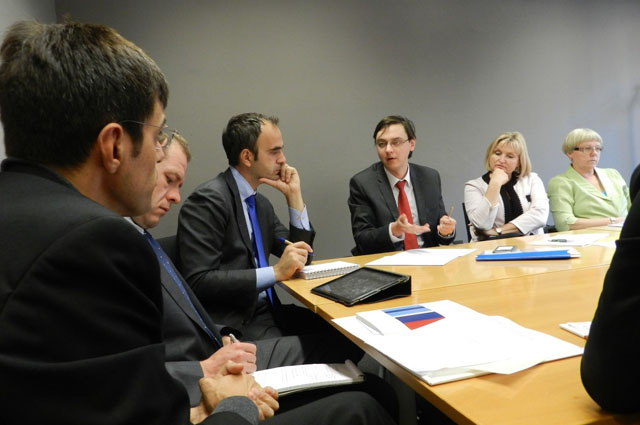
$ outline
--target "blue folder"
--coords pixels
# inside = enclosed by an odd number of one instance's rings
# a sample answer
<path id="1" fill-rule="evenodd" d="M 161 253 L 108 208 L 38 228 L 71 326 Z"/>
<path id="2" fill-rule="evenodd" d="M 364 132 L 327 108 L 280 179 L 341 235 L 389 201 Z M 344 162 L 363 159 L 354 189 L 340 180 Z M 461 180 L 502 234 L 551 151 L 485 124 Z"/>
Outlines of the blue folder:
<path id="1" fill-rule="evenodd" d="M 476 261 L 494 261 L 517 260 L 544 260 L 567 259 L 572 258 L 572 256 L 567 249 L 562 250 L 536 251 L 509 252 L 507 253 L 481 254 L 476 256 Z"/>

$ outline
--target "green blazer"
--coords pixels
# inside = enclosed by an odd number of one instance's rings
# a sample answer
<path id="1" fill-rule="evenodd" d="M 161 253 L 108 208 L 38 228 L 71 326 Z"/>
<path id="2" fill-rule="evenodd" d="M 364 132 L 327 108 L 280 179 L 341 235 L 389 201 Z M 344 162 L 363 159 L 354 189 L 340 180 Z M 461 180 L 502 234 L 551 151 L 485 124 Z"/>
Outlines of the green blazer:
<path id="1" fill-rule="evenodd" d="M 554 219 L 554 223 L 558 231 L 565 231 L 580 218 L 592 218 L 625 217 L 631 205 L 628 186 L 618 171 L 614 169 L 608 169 L 596 168 L 595 170 L 603 186 L 605 193 L 600 192 L 570 166 L 565 172 L 554 177 L 549 181 L 547 193 L 550 201 L 550 209 Z"/>

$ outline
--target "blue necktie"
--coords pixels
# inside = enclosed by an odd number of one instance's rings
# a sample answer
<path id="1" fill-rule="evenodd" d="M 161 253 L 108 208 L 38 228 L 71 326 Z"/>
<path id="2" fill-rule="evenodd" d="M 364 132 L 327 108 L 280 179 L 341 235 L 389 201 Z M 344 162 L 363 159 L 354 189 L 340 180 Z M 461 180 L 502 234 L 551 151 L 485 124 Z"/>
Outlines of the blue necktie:
<path id="1" fill-rule="evenodd" d="M 262 238 L 258 220 L 256 210 L 255 199 L 256 195 L 255 194 L 246 198 L 245 200 L 247 207 L 253 233 L 252 238 L 252 243 L 254 255 L 258 268 L 268 267 L 268 263 L 264 254 Z M 271 304 L 273 305 L 272 287 L 266 289 L 266 293 Z"/>
<path id="2" fill-rule="evenodd" d="M 182 294 L 188 302 L 204 330 L 215 343 L 220 347 L 222 347 L 222 345 L 216 336 L 207 326 L 199 312 L 194 305 L 181 280 L 178 276 L 175 270 L 171 264 L 168 258 L 158 243 L 149 233 L 145 231 L 144 234 L 150 244 L 154 250 L 159 262 L 170 275 Z"/>

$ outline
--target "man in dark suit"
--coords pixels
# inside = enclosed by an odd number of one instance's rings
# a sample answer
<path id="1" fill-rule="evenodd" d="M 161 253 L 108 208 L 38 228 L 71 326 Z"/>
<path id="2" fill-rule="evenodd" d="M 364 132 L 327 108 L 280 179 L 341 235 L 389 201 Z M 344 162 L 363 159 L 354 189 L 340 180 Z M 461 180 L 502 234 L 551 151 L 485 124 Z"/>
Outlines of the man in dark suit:
<path id="1" fill-rule="evenodd" d="M 149 244 L 121 216 L 146 213 L 156 181 L 156 161 L 162 158 L 161 146 L 170 140 L 164 129 L 168 89 L 163 73 L 143 51 L 106 26 L 69 23 L 48 26 L 33 22 L 18 22 L 9 29 L 0 48 L 0 108 L 7 158 L 0 173 L 0 406 L 0 422 L 65 424 L 188 423 L 190 415 L 187 393 L 165 370 L 161 328 L 162 312 L 158 262 Z M 251 399 L 239 395 L 261 390 L 249 376 L 241 373 L 241 365 L 228 364 L 217 377 L 202 379 L 204 401 L 192 413 L 199 422 L 215 409 L 204 423 L 245 424 L 257 421 L 258 410 Z"/>
<path id="2" fill-rule="evenodd" d="M 280 303 L 273 287 L 275 282 L 289 279 L 306 264 L 315 233 L 310 224 L 300 188 L 300 179 L 296 169 L 287 164 L 283 151 L 283 142 L 277 118 L 254 113 L 248 113 L 232 117 L 223 133 L 223 144 L 230 166 L 225 172 L 197 187 L 185 202 L 180 211 L 177 237 L 181 272 L 214 321 L 240 329 L 247 339 L 254 340 L 291 334 L 310 333 L 318 326 L 327 326 L 306 309 Z M 290 224 L 289 230 L 279 221 L 269 200 L 255 191 L 262 184 L 266 184 L 283 193 L 289 206 Z M 272 268 L 268 263 L 270 253 L 281 258 Z M 250 202 L 255 204 L 254 221 L 252 223 Z M 294 241 L 287 246 L 285 240 Z"/>
<path id="3" fill-rule="evenodd" d="M 289 336 L 260 340 L 255 343 L 237 342 L 231 343 L 228 333 L 233 332 L 240 338 L 238 331 L 214 324 L 164 251 L 156 245 L 155 250 L 161 265 L 161 276 L 163 304 L 163 335 L 166 351 L 166 366 L 170 373 L 186 387 L 192 406 L 197 405 L 201 397 L 198 381 L 204 376 L 214 376 L 230 360 L 243 365 L 246 373 L 275 367 L 308 363 L 340 362 L 344 359 L 332 358 L 331 340 L 319 338 Z M 190 155 L 187 141 L 177 134 L 170 145 L 165 148 L 165 158 L 157 164 L 158 178 L 152 197 L 152 207 L 150 212 L 132 219 L 136 228 L 148 238 L 150 244 L 155 245 L 152 237 L 144 230 L 155 227 L 172 206 L 180 202 L 180 188 L 183 184 Z M 315 420 L 319 422 L 328 414 L 335 418 L 335 410 L 353 409 L 362 410 L 356 399 L 363 396 L 353 392 L 364 390 L 383 400 L 383 404 L 392 417 L 397 414 L 396 396 L 389 387 L 370 375 L 366 379 L 372 381 L 363 386 L 348 386 L 336 389 L 345 392 L 339 400 L 315 402 L 326 404 L 315 412 Z M 314 392 L 306 393 L 304 399 L 292 399 L 288 396 L 281 400 L 282 410 L 289 410 L 297 404 L 303 407 L 284 416 L 299 420 L 299 410 L 309 411 L 308 403 L 332 394 Z M 340 417 L 337 423 L 350 424 Z"/>
<path id="4" fill-rule="evenodd" d="M 455 235 L 455 220 L 447 215 L 442 197 L 440 177 L 437 171 L 431 168 L 408 163 L 416 144 L 415 128 L 412 121 L 402 116 L 388 116 L 379 122 L 373 133 L 374 142 L 380 161 L 355 175 L 350 181 L 350 192 L 348 203 L 351 214 L 352 230 L 356 246 L 352 251 L 353 255 L 358 255 L 451 244 Z"/>
<path id="5" fill-rule="evenodd" d="M 588 393 L 603 409 L 616 413 L 640 413 L 640 369 L 637 365 L 637 361 L 640 356 L 640 322 L 638 312 L 640 308 L 640 289 L 637 276 L 640 247 L 640 199 L 636 193 L 631 193 L 632 205 L 616 243 L 617 247 L 604 281 L 603 288 L 586 343 L 581 362 L 581 376 L 583 384 Z"/>

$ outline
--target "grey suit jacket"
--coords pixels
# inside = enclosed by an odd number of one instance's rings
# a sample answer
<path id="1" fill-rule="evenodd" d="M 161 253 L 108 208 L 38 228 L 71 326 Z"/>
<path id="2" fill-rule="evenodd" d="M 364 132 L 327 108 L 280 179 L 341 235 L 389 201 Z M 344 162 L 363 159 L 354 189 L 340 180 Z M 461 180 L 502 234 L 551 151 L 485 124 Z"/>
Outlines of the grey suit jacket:
<path id="1" fill-rule="evenodd" d="M 228 169 L 215 178 L 198 186 L 185 202 L 180 210 L 177 237 L 180 266 L 183 275 L 215 323 L 222 323 L 240 329 L 249 324 L 257 305 L 258 293 L 256 289 L 256 266 L 239 193 L 232 172 Z M 265 256 L 272 254 L 280 257 L 285 245 L 278 240 L 278 236 L 293 241 L 303 241 L 312 244 L 316 232 L 301 230 L 293 227 L 289 230 L 280 222 L 267 198 L 258 193 L 256 199 L 256 208 L 260 225 Z"/>
<path id="2" fill-rule="evenodd" d="M 381 162 L 376 162 L 350 179 L 350 192 L 348 203 L 351 214 L 352 230 L 356 246 L 351 252 L 355 255 L 394 251 L 403 249 L 402 243 L 395 244 L 389 239 L 388 224 L 398 219 L 398 209 L 387 177 Z M 439 174 L 436 170 L 425 166 L 410 164 L 410 174 L 419 216 L 420 224 L 429 223 L 431 231 L 421 235 L 424 242 L 423 248 L 452 243 L 454 237 L 443 238 L 438 235 L 437 228 L 440 217 L 447 214 L 445 209 L 441 191 L 441 182 Z"/>

